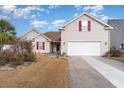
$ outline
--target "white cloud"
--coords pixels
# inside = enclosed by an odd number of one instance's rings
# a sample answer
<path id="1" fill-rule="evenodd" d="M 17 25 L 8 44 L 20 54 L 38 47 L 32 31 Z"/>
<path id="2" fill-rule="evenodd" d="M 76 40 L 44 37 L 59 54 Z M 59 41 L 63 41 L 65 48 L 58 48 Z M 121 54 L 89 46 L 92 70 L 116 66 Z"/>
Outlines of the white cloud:
<path id="1" fill-rule="evenodd" d="M 33 6 L 35 5 L 31 6 L 19 7 L 12 5 L 2 5 L 4 6 L 0 6 L 0 12 L 4 14 L 8 14 L 15 18 L 21 18 L 19 17 L 26 19 L 33 19 L 37 17 L 38 17 L 36 12 L 47 12 L 47 10 L 46 9 L 41 7 L 37 5 L 38 6 Z"/>
<path id="2" fill-rule="evenodd" d="M 47 8 L 52 9 L 59 7 L 59 5 L 48 5 L 50 6 Z"/>
<path id="3" fill-rule="evenodd" d="M 59 27 L 65 23 L 65 20 L 56 20 L 51 23 L 54 27 Z"/>
<path id="4" fill-rule="evenodd" d="M 31 24 L 32 26 L 37 27 L 42 27 L 48 24 L 46 21 L 32 21 Z"/>
<path id="5" fill-rule="evenodd" d="M 11 15 L 15 18 L 17 18 L 21 17 L 25 19 L 32 19 L 37 17 L 37 14 L 34 12 L 46 12 L 48 11 L 44 8 L 41 8 L 41 7 L 37 5 L 38 6 L 32 6 L 18 7 L 14 5 L 1 5 L 0 8 L 0 13 L 6 14 L 10 14 Z"/>
<path id="6" fill-rule="evenodd" d="M 101 20 L 107 20 L 108 18 L 108 16 L 106 16 L 102 14 L 102 15 L 99 16 L 103 19 Z"/>
<path id="7" fill-rule="evenodd" d="M 104 7 L 101 5 L 98 5 L 94 6 L 87 6 L 83 7 L 84 12 L 85 11 L 88 11 L 95 15 L 99 14 L 100 13 L 104 10 Z"/>
<path id="8" fill-rule="evenodd" d="M 105 7 L 101 5 L 98 5 L 94 6 L 87 6 L 83 7 L 83 10 L 92 14 L 102 20 L 106 22 L 110 17 L 103 14 L 104 8 Z"/>
<path id="9" fill-rule="evenodd" d="M 74 7 L 78 10 L 82 9 L 83 6 L 81 5 L 75 5 Z"/>
<path id="10" fill-rule="evenodd" d="M 35 11 L 33 10 L 38 11 L 45 11 L 45 9 L 44 8 L 40 8 L 40 6 L 29 6 L 25 8 L 23 8 L 27 11 Z"/>
<path id="11" fill-rule="evenodd" d="M 43 8 L 38 7 L 40 6 L 29 6 L 25 8 L 21 8 L 15 9 L 13 14 L 15 18 L 18 17 L 22 17 L 26 19 L 32 18 L 31 19 L 36 17 L 37 16 L 33 14 L 33 15 L 30 13 L 38 11 L 40 12 L 43 11 L 47 11 Z"/>
<path id="12" fill-rule="evenodd" d="M 100 13 L 103 11 L 104 7 L 101 5 L 96 5 L 98 6 L 94 6 L 91 8 L 92 10 L 95 14 Z"/>
<path id="13" fill-rule="evenodd" d="M 28 11 L 24 8 L 17 8 L 19 9 L 15 9 L 13 14 L 14 18 L 20 17 L 24 17 L 25 18 L 29 15 L 31 11 Z"/>
<path id="14" fill-rule="evenodd" d="M 91 6 L 87 6 L 83 7 L 84 12 L 85 11 L 89 11 L 87 10 L 91 9 Z"/>
<path id="15" fill-rule="evenodd" d="M 30 18 L 32 19 L 36 18 L 36 15 L 31 15 Z"/>
<path id="16" fill-rule="evenodd" d="M 2 5 L 3 12 L 9 12 L 9 13 L 13 11 L 15 8 L 16 10 L 16 6 L 14 5 L 4 5 L 3 7 Z"/>
<path id="17" fill-rule="evenodd" d="M 76 13 L 72 16 L 75 17 L 79 15 L 79 13 Z"/>

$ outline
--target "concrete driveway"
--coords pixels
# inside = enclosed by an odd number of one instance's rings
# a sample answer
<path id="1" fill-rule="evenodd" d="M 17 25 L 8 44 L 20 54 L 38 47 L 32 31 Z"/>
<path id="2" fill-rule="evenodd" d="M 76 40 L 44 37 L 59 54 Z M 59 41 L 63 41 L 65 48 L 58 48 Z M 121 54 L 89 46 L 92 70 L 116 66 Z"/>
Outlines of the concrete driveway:
<path id="1" fill-rule="evenodd" d="M 119 88 L 124 88 L 124 72 L 122 68 L 123 65 L 124 67 L 124 65 L 121 64 L 124 64 L 124 63 L 121 63 L 117 61 L 107 59 L 106 61 L 105 58 L 99 59 L 97 59 L 93 57 L 81 57 L 89 64 L 101 74 L 115 86 Z"/>
<path id="2" fill-rule="evenodd" d="M 115 60 L 109 59 L 105 57 L 94 57 L 94 58 L 99 60 L 111 66 L 120 70 L 124 72 L 124 62 L 122 62 Z"/>
<path id="3" fill-rule="evenodd" d="M 69 87 L 76 88 L 114 88 L 115 86 L 100 73 L 86 61 L 83 61 L 85 60 L 81 57 L 76 57 L 72 56 L 74 57 L 68 57 L 68 75 L 69 83 Z"/>

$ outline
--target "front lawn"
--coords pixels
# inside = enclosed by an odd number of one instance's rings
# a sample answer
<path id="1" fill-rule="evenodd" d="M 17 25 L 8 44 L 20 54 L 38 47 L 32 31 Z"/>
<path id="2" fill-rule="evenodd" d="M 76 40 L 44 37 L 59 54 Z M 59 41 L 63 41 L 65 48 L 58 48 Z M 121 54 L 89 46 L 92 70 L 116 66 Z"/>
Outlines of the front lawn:
<path id="1" fill-rule="evenodd" d="M 119 61 L 124 62 L 124 54 L 119 57 L 110 57 L 108 58 L 113 59 Z"/>
<path id="2" fill-rule="evenodd" d="M 39 54 L 36 58 L 37 58 L 37 63 L 30 65 L 24 68 L 8 71 L 0 71 L 0 87 L 18 87 L 29 88 L 27 87 L 36 88 L 41 88 L 50 87 L 48 88 L 55 87 L 67 87 L 68 82 L 67 75 L 67 59 L 65 58 L 57 58 L 53 57 L 45 56 Z"/>
<path id="3" fill-rule="evenodd" d="M 124 53 L 121 52 L 120 49 L 114 48 L 116 47 L 111 47 L 109 51 L 105 54 L 105 58 L 106 57 L 110 59 L 116 60 L 122 62 L 124 62 Z"/>

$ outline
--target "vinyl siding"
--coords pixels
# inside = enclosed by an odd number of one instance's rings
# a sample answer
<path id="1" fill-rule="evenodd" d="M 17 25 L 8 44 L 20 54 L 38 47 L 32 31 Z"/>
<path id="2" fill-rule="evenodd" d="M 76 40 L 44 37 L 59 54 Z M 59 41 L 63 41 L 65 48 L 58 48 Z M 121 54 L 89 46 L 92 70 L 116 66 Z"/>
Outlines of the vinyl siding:
<path id="1" fill-rule="evenodd" d="M 90 19 L 91 23 L 91 28 L 89 33 L 89 31 L 85 32 L 84 31 L 80 32 L 79 31 L 79 24 L 78 26 L 79 21 L 85 20 L 89 20 L 89 17 L 85 15 L 83 15 L 83 16 L 74 21 L 65 27 L 65 31 L 62 31 L 61 34 L 61 54 L 63 53 L 67 53 L 67 43 L 70 41 L 100 41 L 102 45 L 102 55 L 106 53 L 109 49 L 110 48 L 109 45 L 110 47 L 109 43 L 110 45 L 109 38 L 109 31 L 105 30 L 104 31 L 104 26 L 92 19 Z M 104 43 L 107 42 L 107 44 Z"/>

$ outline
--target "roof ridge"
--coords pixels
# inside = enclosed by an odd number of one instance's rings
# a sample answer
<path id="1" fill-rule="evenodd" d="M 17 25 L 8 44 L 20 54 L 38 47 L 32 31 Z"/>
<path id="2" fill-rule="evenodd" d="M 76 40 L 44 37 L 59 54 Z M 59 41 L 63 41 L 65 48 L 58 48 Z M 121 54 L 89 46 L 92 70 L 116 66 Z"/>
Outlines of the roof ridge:
<path id="1" fill-rule="evenodd" d="M 82 13 L 77 16 L 73 18 L 69 21 L 60 27 L 59 29 L 63 29 L 63 28 L 71 23 L 76 20 L 80 17 L 84 15 L 86 15 L 100 23 L 105 26 L 107 26 L 111 29 L 114 29 L 112 27 L 103 21 L 98 18 L 92 14 L 87 12 L 84 12 Z"/>

